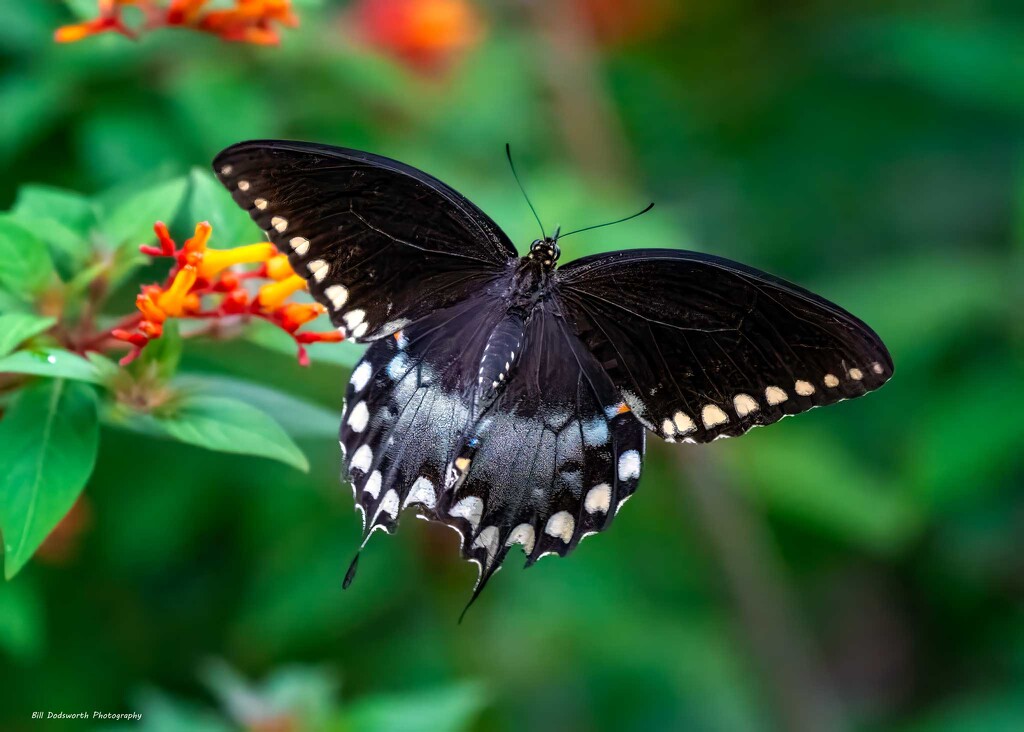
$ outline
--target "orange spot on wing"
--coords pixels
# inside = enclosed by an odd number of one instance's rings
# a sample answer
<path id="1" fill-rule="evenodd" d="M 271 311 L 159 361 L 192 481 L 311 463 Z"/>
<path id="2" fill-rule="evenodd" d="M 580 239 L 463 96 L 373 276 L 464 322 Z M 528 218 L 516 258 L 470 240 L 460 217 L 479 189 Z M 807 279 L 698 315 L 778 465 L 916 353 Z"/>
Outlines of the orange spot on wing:
<path id="1" fill-rule="evenodd" d="M 616 410 L 616 414 L 622 414 L 631 411 L 629 406 L 625 402 L 621 402 L 618 406 Z"/>

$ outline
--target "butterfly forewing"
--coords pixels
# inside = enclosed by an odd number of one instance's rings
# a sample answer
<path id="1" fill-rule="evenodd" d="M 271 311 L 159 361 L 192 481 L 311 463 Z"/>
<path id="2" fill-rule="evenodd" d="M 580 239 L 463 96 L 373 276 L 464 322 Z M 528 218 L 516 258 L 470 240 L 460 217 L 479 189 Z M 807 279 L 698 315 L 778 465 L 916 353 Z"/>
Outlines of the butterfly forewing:
<path id="1" fill-rule="evenodd" d="M 215 174 L 281 251 L 288 253 L 294 270 L 307 279 L 311 294 L 328 309 L 331 319 L 351 339 L 364 342 L 391 334 L 410 321 L 468 296 L 508 266 L 516 251 L 502 231 L 474 205 L 451 188 L 423 172 L 393 160 L 363 152 L 308 143 L 273 141 L 244 142 L 224 150 L 214 161 Z"/>
<path id="2" fill-rule="evenodd" d="M 837 306 L 801 288 L 734 262 L 696 253 L 671 250 L 635 250 L 583 258 L 559 269 L 559 286 L 574 328 L 605 368 L 643 423 L 665 439 L 704 442 L 723 436 L 735 436 L 785 416 L 864 394 L 879 387 L 892 375 L 892 360 L 880 339 L 865 324 Z"/>

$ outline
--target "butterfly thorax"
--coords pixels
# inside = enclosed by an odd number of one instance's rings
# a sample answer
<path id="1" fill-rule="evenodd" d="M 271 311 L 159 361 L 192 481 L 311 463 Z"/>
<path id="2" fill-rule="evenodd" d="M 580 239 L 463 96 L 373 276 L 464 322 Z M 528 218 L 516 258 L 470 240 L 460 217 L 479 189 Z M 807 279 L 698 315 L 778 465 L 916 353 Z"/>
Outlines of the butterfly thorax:
<path id="1" fill-rule="evenodd" d="M 544 237 L 546 238 L 535 240 L 532 244 L 529 252 L 524 259 L 538 263 L 547 270 L 553 270 L 560 255 L 560 250 L 557 244 L 557 240 L 551 237 Z"/>

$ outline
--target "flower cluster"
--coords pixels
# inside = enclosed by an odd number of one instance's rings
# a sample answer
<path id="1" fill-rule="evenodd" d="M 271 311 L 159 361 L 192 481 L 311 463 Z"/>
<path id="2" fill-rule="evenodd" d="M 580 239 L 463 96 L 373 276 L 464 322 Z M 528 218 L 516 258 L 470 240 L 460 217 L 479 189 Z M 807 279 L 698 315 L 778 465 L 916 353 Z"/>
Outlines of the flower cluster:
<path id="1" fill-rule="evenodd" d="M 148 31 L 164 27 L 186 28 L 215 35 L 225 40 L 272 46 L 280 41 L 274 23 L 293 28 L 298 25 L 298 20 L 292 11 L 290 0 L 235 0 L 233 8 L 208 8 L 209 0 L 170 0 L 165 4 L 159 4 L 157 0 L 99 0 L 99 15 L 95 18 L 81 23 L 63 26 L 55 31 L 55 40 L 62 43 L 78 41 L 90 36 L 106 32 L 115 32 L 135 39 L 140 31 Z M 137 8 L 143 17 L 141 27 L 133 28 L 125 23 L 122 12 L 126 6 Z"/>
<path id="2" fill-rule="evenodd" d="M 297 333 L 298 329 L 326 311 L 321 304 L 288 301 L 293 294 L 306 288 L 305 280 L 293 271 L 285 255 L 279 253 L 273 244 L 264 242 L 223 250 L 208 248 L 212 227 L 206 222 L 197 224 L 194 234 L 179 249 L 162 222 L 157 222 L 154 228 L 159 246 L 142 245 L 140 251 L 152 257 L 169 257 L 175 261 L 164 285 L 144 285 L 135 302 L 140 313 L 110 333 L 113 337 L 132 345 L 132 350 L 120 363 L 125 364 L 133 360 L 150 341 L 162 335 L 164 323 L 170 318 L 208 319 L 217 324 L 224 320 L 259 318 L 278 326 L 297 342 L 299 363 L 308 365 L 305 344 L 317 342 L 335 342 L 343 340 L 339 331 Z M 235 265 L 256 264 L 256 268 L 240 271 Z M 251 289 L 247 286 L 255 282 L 261 283 Z"/>

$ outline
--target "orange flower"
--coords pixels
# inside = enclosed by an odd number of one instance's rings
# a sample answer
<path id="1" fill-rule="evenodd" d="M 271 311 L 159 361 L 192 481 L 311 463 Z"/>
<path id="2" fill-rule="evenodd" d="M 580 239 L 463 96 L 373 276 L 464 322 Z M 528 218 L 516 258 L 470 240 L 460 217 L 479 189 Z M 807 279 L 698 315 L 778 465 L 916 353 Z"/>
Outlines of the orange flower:
<path id="1" fill-rule="evenodd" d="M 480 41 L 483 35 L 484 25 L 473 5 L 466 0 L 359 0 L 352 9 L 350 21 L 360 40 L 392 56 L 421 71 L 437 70 Z"/>
<path id="2" fill-rule="evenodd" d="M 207 10 L 208 0 L 171 0 L 163 7 L 156 0 L 98 0 L 99 16 L 93 20 L 58 28 L 54 36 L 57 42 L 72 42 L 107 31 L 116 31 L 133 38 L 137 35 L 124 24 L 121 15 L 122 6 L 130 5 L 139 8 L 145 18 L 143 29 L 147 31 L 162 27 L 180 27 L 213 34 L 225 40 L 254 43 L 264 45 L 279 43 L 279 39 L 273 23 L 295 28 L 299 23 L 291 8 L 290 0 L 235 0 L 234 8 Z"/>
<path id="3" fill-rule="evenodd" d="M 132 350 L 121 362 L 126 363 L 134 359 L 150 340 L 161 337 L 164 323 L 170 318 L 259 318 L 275 324 L 295 339 L 301 364 L 309 363 L 304 344 L 318 342 L 335 342 L 343 339 L 338 331 L 322 333 L 296 333 L 298 329 L 326 311 L 320 304 L 288 302 L 293 293 L 306 289 L 306 281 L 294 273 L 286 256 L 279 254 L 273 244 L 264 242 L 223 250 L 207 248 L 213 230 L 206 221 L 196 226 L 194 235 L 178 248 L 161 221 L 153 227 L 160 246 L 142 245 L 139 250 L 151 256 L 172 258 L 175 264 L 164 285 L 144 285 L 135 302 L 140 314 L 128 322 L 133 328 L 122 327 L 113 329 L 109 335 L 132 346 Z M 255 278 L 270 280 L 258 288 L 254 298 L 246 288 L 246 282 Z M 257 264 L 259 268 L 242 270 L 237 266 Z M 204 297 L 212 304 L 203 310 Z"/>

